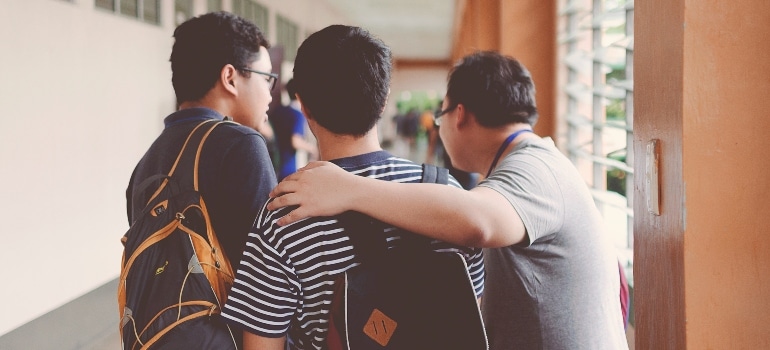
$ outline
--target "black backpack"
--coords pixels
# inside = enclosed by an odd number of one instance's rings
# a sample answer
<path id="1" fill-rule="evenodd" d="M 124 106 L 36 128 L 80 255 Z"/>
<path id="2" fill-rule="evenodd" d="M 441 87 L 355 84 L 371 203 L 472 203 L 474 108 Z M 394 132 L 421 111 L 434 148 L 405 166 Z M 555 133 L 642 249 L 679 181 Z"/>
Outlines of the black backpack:
<path id="1" fill-rule="evenodd" d="M 461 349 L 465 350 L 488 349 L 488 343 L 473 285 L 464 259 L 460 254 L 452 252 L 434 252 L 431 248 L 431 239 L 406 232 L 401 236 L 403 241 L 397 248 L 387 249 L 386 242 L 374 238 L 388 226 L 359 213 L 348 212 L 340 219 L 354 234 L 350 235 L 354 250 L 363 263 L 347 271 L 335 282 L 335 292 L 330 314 L 330 325 L 327 342 L 329 350 L 408 349 Z M 422 182 L 447 184 L 448 170 L 425 164 Z"/>
<path id="2" fill-rule="evenodd" d="M 210 120 L 199 124 L 191 131 L 169 173 L 151 176 L 136 187 L 133 194 L 155 189 L 144 210 L 136 218 L 122 239 L 124 250 L 119 281 L 118 300 L 121 319 L 120 329 L 123 349 L 237 349 L 240 339 L 236 340 L 228 326 L 218 316 L 233 281 L 233 273 L 229 260 L 224 256 L 208 216 L 206 205 L 198 190 L 198 162 L 205 140 L 214 129 L 223 123 Z"/>

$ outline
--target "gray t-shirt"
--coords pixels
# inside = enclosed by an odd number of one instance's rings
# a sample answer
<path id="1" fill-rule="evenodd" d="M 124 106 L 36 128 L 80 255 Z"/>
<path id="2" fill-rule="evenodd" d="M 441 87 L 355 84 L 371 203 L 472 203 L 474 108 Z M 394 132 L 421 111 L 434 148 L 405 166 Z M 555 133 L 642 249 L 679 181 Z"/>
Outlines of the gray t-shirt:
<path id="1" fill-rule="evenodd" d="M 484 250 L 486 270 L 486 291 L 482 301 L 482 311 L 492 350 L 531 349 L 627 349 L 619 297 L 620 288 L 618 264 L 615 251 L 604 231 L 602 219 L 594 203 L 588 188 L 572 163 L 558 150 L 550 139 L 530 138 L 522 141 L 500 162 L 492 174 L 478 185 L 495 190 L 505 196 L 520 216 L 527 231 L 528 239 L 518 245 Z"/>

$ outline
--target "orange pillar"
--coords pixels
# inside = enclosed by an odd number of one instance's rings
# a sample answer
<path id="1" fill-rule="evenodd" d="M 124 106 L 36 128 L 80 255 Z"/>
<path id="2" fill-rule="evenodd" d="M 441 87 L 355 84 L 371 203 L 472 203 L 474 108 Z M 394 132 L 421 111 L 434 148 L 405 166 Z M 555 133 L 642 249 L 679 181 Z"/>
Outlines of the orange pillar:
<path id="1" fill-rule="evenodd" d="M 458 18 L 456 18 L 455 29 L 455 37 L 453 41 L 452 60 L 457 61 L 462 57 L 478 50 L 500 50 L 500 4 L 499 0 L 487 0 L 483 1 L 463 0 L 458 0 L 457 3 Z"/>
<path id="2" fill-rule="evenodd" d="M 770 42 L 764 38 L 770 30 L 770 8 L 764 0 L 732 1 L 645 0 L 635 2 L 635 119 L 634 123 L 635 189 L 635 312 L 637 349 L 766 349 L 770 348 L 770 258 L 770 236 L 765 221 L 770 215 L 770 156 L 769 119 L 770 62 L 766 57 L 770 49 Z M 645 170 L 653 163 L 647 155 L 647 143 L 659 139 L 660 214 L 651 213 L 647 204 L 652 192 Z"/>

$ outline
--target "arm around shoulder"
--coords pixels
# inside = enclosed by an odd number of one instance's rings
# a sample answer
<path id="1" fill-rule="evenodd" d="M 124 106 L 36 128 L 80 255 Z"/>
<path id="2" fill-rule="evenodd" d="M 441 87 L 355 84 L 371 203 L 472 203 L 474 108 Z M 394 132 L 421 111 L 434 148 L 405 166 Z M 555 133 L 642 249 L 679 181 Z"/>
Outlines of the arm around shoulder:
<path id="1" fill-rule="evenodd" d="M 310 216 L 327 216 L 339 214 L 348 210 L 358 211 L 385 222 L 413 232 L 458 245 L 481 247 L 501 247 L 521 242 L 525 236 L 524 226 L 519 215 L 510 203 L 499 193 L 489 188 L 477 187 L 470 191 L 443 185 L 431 184 L 399 183 L 366 178 L 350 174 L 330 163 L 318 162 L 288 177 L 270 195 L 278 198 L 267 206 L 271 209 L 285 206 L 298 205 L 296 209 L 279 221 L 282 226 Z"/>
<path id="2" fill-rule="evenodd" d="M 434 184 L 401 184 L 376 180 L 366 182 L 368 190 L 358 189 L 358 193 L 370 193 L 372 197 L 362 197 L 354 204 L 352 209 L 365 213 L 380 220 L 432 238 L 463 246 L 492 248 L 507 246 L 521 242 L 525 236 L 525 230 L 521 218 L 510 203 L 502 195 L 491 189 L 479 187 L 469 191 L 454 187 Z"/>

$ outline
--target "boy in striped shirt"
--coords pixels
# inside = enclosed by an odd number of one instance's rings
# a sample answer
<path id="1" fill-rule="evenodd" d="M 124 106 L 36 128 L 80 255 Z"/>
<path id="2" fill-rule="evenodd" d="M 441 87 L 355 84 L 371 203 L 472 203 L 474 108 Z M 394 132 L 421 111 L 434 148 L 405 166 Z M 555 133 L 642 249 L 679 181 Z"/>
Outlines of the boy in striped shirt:
<path id="1" fill-rule="evenodd" d="M 272 211 L 265 209 L 258 216 L 254 232 L 249 235 L 235 281 L 222 314 L 226 321 L 244 330 L 244 348 L 249 349 L 284 349 L 287 343 L 290 349 L 321 349 L 325 345 L 335 278 L 347 270 L 360 264 L 361 258 L 355 255 L 349 237 L 357 232 L 347 232 L 338 217 L 313 217 L 282 227 L 276 222 L 292 208 L 283 208 Z M 317 138 L 320 158 L 331 162 L 356 175 L 388 181 L 405 183 L 420 182 L 422 175 L 421 165 L 396 157 L 381 149 L 376 126 L 388 98 L 391 66 L 391 55 L 388 47 L 361 28 L 333 24 L 305 39 L 298 51 L 293 72 L 297 95 L 311 130 Z M 434 240 L 433 249 L 457 251 L 464 255 L 478 298 L 483 290 L 484 269 L 480 249 L 460 247 Z M 397 246 L 404 232 L 394 228 L 384 232 L 390 245 Z M 456 180 L 450 179 L 450 185 L 460 187 Z"/>

